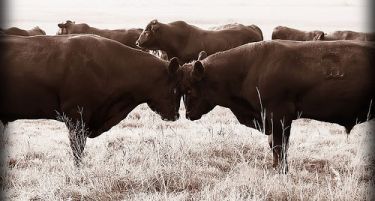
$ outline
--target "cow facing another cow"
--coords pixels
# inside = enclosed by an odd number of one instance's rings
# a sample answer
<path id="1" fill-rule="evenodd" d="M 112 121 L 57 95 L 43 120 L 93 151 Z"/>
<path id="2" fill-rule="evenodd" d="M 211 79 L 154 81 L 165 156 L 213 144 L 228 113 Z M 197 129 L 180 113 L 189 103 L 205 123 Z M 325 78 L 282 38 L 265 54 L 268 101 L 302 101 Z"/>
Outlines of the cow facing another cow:
<path id="1" fill-rule="evenodd" d="M 169 56 L 178 56 L 182 63 L 194 60 L 199 53 L 198 60 L 179 68 L 179 60 L 175 57 L 169 62 L 160 60 L 146 53 L 132 49 L 111 40 L 93 35 L 50 36 L 29 38 L 12 36 L 2 37 L 0 46 L 7 48 L 2 57 L 4 62 L 0 68 L 0 120 L 6 123 L 17 119 L 56 118 L 57 113 L 65 115 L 73 121 L 81 121 L 88 127 L 89 137 L 95 137 L 106 131 L 123 119 L 138 105 L 145 102 L 165 120 L 176 120 L 181 97 L 183 93 L 187 119 L 195 120 L 212 110 L 217 105 L 228 107 L 242 124 L 263 130 L 269 137 L 269 142 L 273 152 L 273 164 L 276 168 L 283 160 L 286 164 L 286 152 L 283 152 L 283 143 L 288 145 L 291 123 L 297 116 L 341 124 L 349 131 L 359 121 L 366 121 L 375 112 L 371 105 L 375 92 L 374 69 L 371 57 L 374 53 L 374 45 L 356 41 L 316 42 L 274 41 L 258 42 L 231 49 L 242 44 L 263 39 L 262 33 L 258 27 L 233 24 L 217 28 L 213 31 L 203 30 L 181 21 L 165 24 L 153 20 L 142 33 L 138 30 L 137 37 L 131 37 L 134 45 L 136 40 L 138 45 L 145 48 L 166 50 Z M 280 30 L 286 30 L 279 26 L 272 39 L 287 37 L 291 40 L 369 40 L 374 36 L 355 32 L 335 32 L 331 35 L 318 31 L 306 32 L 287 29 L 284 36 Z M 117 30 L 100 30 L 84 24 L 78 24 L 68 21 L 59 25 L 61 34 L 91 33 L 122 42 L 120 38 L 112 36 Z M 82 107 L 82 116 L 76 111 Z"/>
<path id="2" fill-rule="evenodd" d="M 276 40 L 247 44 L 230 50 L 214 54 L 205 58 L 182 66 L 179 71 L 182 77 L 180 87 L 186 110 L 186 118 L 193 120 L 199 119 L 218 105 L 229 108 L 237 118 L 240 123 L 250 127 L 263 130 L 269 137 L 269 144 L 273 152 L 273 167 L 286 167 L 282 171 L 287 172 L 286 152 L 292 121 L 298 117 L 314 119 L 343 125 L 349 132 L 356 123 L 365 121 L 373 117 L 375 111 L 371 104 L 375 96 L 375 72 L 373 56 L 375 52 L 375 45 L 360 41 L 304 42 Z M 282 160 L 286 165 L 278 166 Z"/>
<path id="3" fill-rule="evenodd" d="M 74 122 L 80 121 L 88 127 L 88 137 L 93 138 L 108 130 L 122 120 L 137 106 L 142 103 L 147 103 L 151 109 L 161 115 L 164 120 L 176 120 L 179 116 L 178 112 L 181 95 L 179 94 L 176 73 L 179 68 L 178 60 L 174 57 L 170 62 L 162 60 L 150 54 L 130 48 L 115 41 L 93 35 L 41 36 L 28 37 L 10 36 L 0 38 L 0 46 L 6 48 L 2 55 L 3 62 L 0 69 L 0 121 L 5 123 L 19 119 L 56 119 L 57 113 L 65 115 Z M 82 116 L 78 113 L 77 108 L 82 108 Z M 81 156 L 83 149 L 76 155 Z"/>
<path id="4" fill-rule="evenodd" d="M 256 25 L 246 26 L 239 24 L 235 24 L 221 28 L 218 30 L 204 30 L 189 24 L 183 21 L 177 21 L 166 24 L 161 23 L 156 20 L 152 20 L 146 27 L 140 36 L 136 43 L 140 47 L 152 50 L 161 50 L 166 52 L 168 58 L 177 57 L 181 64 L 189 62 L 197 58 L 197 56 L 200 51 L 204 51 L 209 55 L 221 51 L 227 50 L 250 42 L 254 42 L 263 40 L 263 36 L 261 31 Z"/>

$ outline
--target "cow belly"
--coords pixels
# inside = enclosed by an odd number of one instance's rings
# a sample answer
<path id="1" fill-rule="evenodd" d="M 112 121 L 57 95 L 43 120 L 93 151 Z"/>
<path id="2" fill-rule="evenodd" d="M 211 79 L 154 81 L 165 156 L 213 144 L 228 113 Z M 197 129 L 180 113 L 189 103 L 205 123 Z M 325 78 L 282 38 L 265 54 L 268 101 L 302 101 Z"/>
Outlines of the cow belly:
<path id="1" fill-rule="evenodd" d="M 25 84 L 21 85 L 9 87 L 2 91 L 2 95 L 3 99 L 0 103 L 0 115 L 1 119 L 12 119 L 12 118 L 16 119 L 25 118 L 29 119 L 44 118 L 56 118 L 57 114 L 56 112 L 61 110 L 59 108 L 59 103 L 58 99 L 56 95 L 50 91 L 42 87 L 36 87 L 33 85 Z"/>
<path id="2" fill-rule="evenodd" d="M 342 86 L 330 87 L 324 86 L 320 87 L 310 91 L 298 100 L 297 105 L 296 103 L 298 112 L 302 113 L 302 117 L 309 118 L 334 123 L 338 123 L 342 125 L 352 124 L 354 125 L 356 121 L 365 121 L 369 110 L 371 98 L 370 99 L 368 91 L 357 88 L 356 87 L 357 91 L 354 90 L 352 91 Z"/>

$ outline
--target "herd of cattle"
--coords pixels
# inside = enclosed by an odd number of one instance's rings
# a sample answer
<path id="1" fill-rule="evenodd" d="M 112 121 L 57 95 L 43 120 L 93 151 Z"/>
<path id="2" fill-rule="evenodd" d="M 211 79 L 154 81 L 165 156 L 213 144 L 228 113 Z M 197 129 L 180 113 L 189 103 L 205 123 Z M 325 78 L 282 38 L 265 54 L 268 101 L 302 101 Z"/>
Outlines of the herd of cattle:
<path id="1" fill-rule="evenodd" d="M 45 36 L 45 32 L 37 27 L 31 30 L 23 30 L 16 28 L 1 30 L 0 47 L 4 48 L 0 70 L 0 120 L 5 123 L 19 119 L 35 119 L 40 118 L 55 119 L 58 113 L 66 115 L 74 121 L 82 120 L 87 127 L 91 138 L 100 135 L 121 121 L 139 104 L 145 103 L 165 120 L 177 120 L 180 103 L 182 97 L 186 110 L 186 118 L 195 121 L 218 105 L 229 108 L 241 124 L 262 130 L 269 138 L 269 143 L 273 153 L 273 165 L 278 168 L 281 160 L 286 161 L 286 153 L 283 149 L 283 143 L 288 144 L 292 120 L 301 117 L 341 124 L 349 132 L 356 123 L 371 119 L 375 111 L 372 102 L 375 92 L 375 68 L 374 63 L 375 47 L 373 43 L 375 35 L 371 33 L 361 33 L 350 31 L 339 31 L 327 34 L 321 31 L 306 32 L 286 27 L 279 26 L 274 29 L 271 40 L 264 41 L 261 29 L 254 25 L 230 24 L 205 30 L 181 21 L 164 24 L 153 19 L 144 29 L 112 30 L 94 28 L 86 24 L 77 24 L 71 21 L 58 24 L 59 31 L 57 36 Z M 77 107 L 83 108 L 83 117 L 77 111 Z"/>

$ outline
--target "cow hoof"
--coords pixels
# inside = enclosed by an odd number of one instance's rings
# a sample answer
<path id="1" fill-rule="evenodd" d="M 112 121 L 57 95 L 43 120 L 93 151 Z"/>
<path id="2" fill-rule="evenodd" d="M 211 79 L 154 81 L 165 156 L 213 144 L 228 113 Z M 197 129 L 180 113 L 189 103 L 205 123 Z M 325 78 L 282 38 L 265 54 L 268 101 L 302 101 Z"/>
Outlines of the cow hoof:
<path id="1" fill-rule="evenodd" d="M 278 172 L 280 174 L 287 174 L 289 170 L 288 167 L 288 165 L 279 165 L 277 162 L 275 165 L 275 162 L 272 166 L 274 170 Z"/>

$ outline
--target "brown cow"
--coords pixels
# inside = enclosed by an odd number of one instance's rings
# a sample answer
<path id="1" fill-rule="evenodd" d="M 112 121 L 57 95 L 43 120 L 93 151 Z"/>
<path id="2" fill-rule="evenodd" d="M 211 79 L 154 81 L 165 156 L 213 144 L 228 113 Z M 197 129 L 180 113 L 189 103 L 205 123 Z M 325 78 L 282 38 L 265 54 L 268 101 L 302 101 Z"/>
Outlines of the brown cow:
<path id="1" fill-rule="evenodd" d="M 77 106 L 83 109 L 83 122 L 88 128 L 90 138 L 96 137 L 109 129 L 121 121 L 139 104 L 146 103 L 165 120 L 175 120 L 179 117 L 178 110 L 181 96 L 177 89 L 177 79 L 175 75 L 179 65 L 176 58 L 168 62 L 147 53 L 131 48 L 109 39 L 93 35 L 72 35 L 68 36 L 48 36 L 22 37 L 12 36 L 0 38 L 0 46 L 6 48 L 2 55 L 3 63 L 0 67 L 0 114 L 0 120 L 5 123 L 18 119 L 55 119 L 58 113 L 67 115 L 74 122 L 82 120 L 77 112 Z"/>
<path id="2" fill-rule="evenodd" d="M 131 29 L 117 29 L 113 30 L 105 29 L 100 29 L 93 27 L 92 27 L 85 23 L 77 24 L 76 23 L 69 20 L 64 23 L 59 23 L 58 26 L 61 29 L 58 31 L 58 35 L 69 34 L 93 34 L 117 41 L 125 45 L 129 46 L 133 48 L 139 49 L 139 48 L 135 43 L 142 32 L 143 30 L 139 28 Z"/>
<path id="3" fill-rule="evenodd" d="M 186 63 L 195 59 L 199 52 L 203 50 L 207 52 L 208 55 L 221 51 L 227 50 L 250 42 L 254 42 L 263 40 L 263 36 L 261 31 L 256 25 L 246 26 L 240 24 L 236 24 L 225 29 L 217 30 L 204 30 L 189 24 L 183 21 L 178 21 L 167 24 L 160 23 L 156 20 L 152 20 L 146 27 L 137 41 L 137 45 L 141 47 L 153 50 L 164 50 L 169 58 L 174 57 L 178 57 L 181 63 Z"/>
<path id="4" fill-rule="evenodd" d="M 229 108 L 237 118 L 241 124 L 255 128 L 260 128 L 269 136 L 269 142 L 273 151 L 274 167 L 277 167 L 282 158 L 286 165 L 286 152 L 282 152 L 283 143 L 288 144 L 292 120 L 301 117 L 342 124 L 349 132 L 356 123 L 365 121 L 373 117 L 375 110 L 371 104 L 375 97 L 375 69 L 373 56 L 375 52 L 375 45 L 360 41 L 302 42 L 283 40 L 275 40 L 248 44 L 209 56 L 203 60 L 186 64 L 178 71 L 183 75 L 180 87 L 186 109 L 186 118 L 196 120 L 213 109 L 217 105 Z"/>
<path id="5" fill-rule="evenodd" d="M 329 33 L 324 35 L 320 40 L 328 41 L 337 40 L 351 40 L 370 41 L 375 41 L 375 33 L 368 33 L 349 31 L 335 31 L 331 33 Z"/>
<path id="6" fill-rule="evenodd" d="M 28 30 L 21 29 L 16 27 L 12 27 L 7 29 L 0 29 L 0 33 L 7 35 L 12 35 L 27 36 L 42 35 L 46 35 L 45 31 L 40 28 L 37 26 L 32 29 Z"/>
<path id="7" fill-rule="evenodd" d="M 232 28 L 236 29 L 239 25 L 240 26 L 242 25 L 238 23 L 230 23 L 232 24 L 227 24 L 216 26 L 210 27 L 209 30 L 213 30 L 217 31 L 229 29 L 234 29 Z M 248 27 L 251 29 L 257 30 L 258 33 L 260 33 L 262 38 L 263 38 L 262 32 L 258 26 L 254 25 L 249 25 Z"/>
<path id="8" fill-rule="evenodd" d="M 278 26 L 274 28 L 272 34 L 272 39 L 290 40 L 299 41 L 307 41 L 320 40 L 323 36 L 324 38 L 324 32 L 322 31 L 317 30 L 311 31 L 304 31 L 296 29 L 283 26 Z"/>

